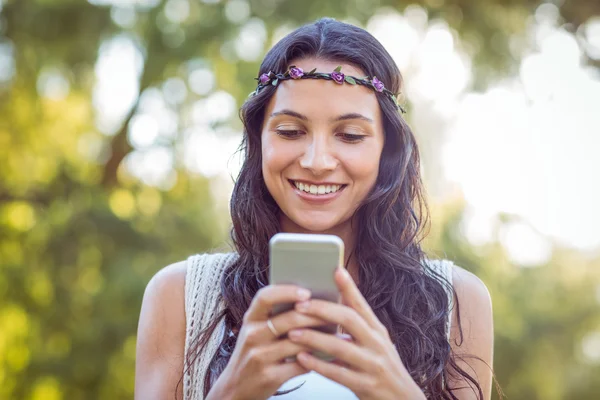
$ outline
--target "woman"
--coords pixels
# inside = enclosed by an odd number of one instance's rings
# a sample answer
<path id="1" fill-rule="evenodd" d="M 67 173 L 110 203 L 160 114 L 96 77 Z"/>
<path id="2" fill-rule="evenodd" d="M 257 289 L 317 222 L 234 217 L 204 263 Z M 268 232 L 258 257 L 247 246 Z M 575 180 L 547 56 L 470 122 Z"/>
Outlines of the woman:
<path id="1" fill-rule="evenodd" d="M 324 18 L 290 33 L 270 50 L 261 64 L 257 88 L 242 107 L 245 159 L 230 202 L 236 253 L 195 256 L 161 270 L 148 284 L 142 305 L 137 344 L 136 399 L 295 399 L 302 398 L 357 399 L 490 399 L 493 333 L 491 303 L 487 288 L 477 277 L 445 260 L 428 260 L 418 244 L 426 220 L 416 141 L 401 114 L 395 95 L 401 91 L 401 76 L 393 60 L 378 41 L 361 28 Z M 310 299 L 310 293 L 288 285 L 268 285 L 268 241 L 276 232 L 329 233 L 343 238 L 347 254 L 346 269 L 338 269 L 335 278 L 343 297 L 343 305 Z M 325 334 L 306 328 L 327 323 L 339 324 L 349 336 Z M 279 302 L 296 302 L 296 309 L 269 319 L 270 308 Z M 315 348 L 336 356 L 336 362 L 326 363 L 309 355 Z M 295 354 L 295 362 L 282 361 Z"/>

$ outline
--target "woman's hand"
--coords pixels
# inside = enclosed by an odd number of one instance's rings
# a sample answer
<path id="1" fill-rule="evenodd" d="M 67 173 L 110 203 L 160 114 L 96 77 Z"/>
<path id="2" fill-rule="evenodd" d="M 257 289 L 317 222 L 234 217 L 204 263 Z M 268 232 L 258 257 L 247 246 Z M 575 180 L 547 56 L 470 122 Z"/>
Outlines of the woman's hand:
<path id="1" fill-rule="evenodd" d="M 308 300 L 311 296 L 309 291 L 293 285 L 269 285 L 258 291 L 244 317 L 235 348 L 225 369 L 209 392 L 208 399 L 266 399 L 276 392 L 281 385 L 292 377 L 309 372 L 297 362 L 282 362 L 285 358 L 296 355 L 301 351 L 307 351 L 307 347 L 285 338 L 280 339 L 274 335 L 267 324 L 273 305 L 280 303 L 291 303 Z M 291 310 L 271 318 L 272 325 L 279 334 L 283 335 L 292 329 L 316 326 L 325 324 L 324 320 Z"/>
<path id="2" fill-rule="evenodd" d="M 352 337 L 354 341 L 347 341 L 335 335 L 327 334 L 309 329 L 296 329 L 289 332 L 290 339 L 295 343 L 328 353 L 337 358 L 335 363 L 326 362 L 312 356 L 307 352 L 299 353 L 297 359 L 299 364 L 307 370 L 312 370 L 349 388 L 362 400 L 373 399 L 381 400 L 416 399 L 425 399 L 425 396 L 406 370 L 386 329 L 376 316 L 345 269 L 337 268 L 335 276 L 335 280 L 341 293 L 344 305 L 317 299 L 296 303 L 296 311 L 341 325 Z"/>

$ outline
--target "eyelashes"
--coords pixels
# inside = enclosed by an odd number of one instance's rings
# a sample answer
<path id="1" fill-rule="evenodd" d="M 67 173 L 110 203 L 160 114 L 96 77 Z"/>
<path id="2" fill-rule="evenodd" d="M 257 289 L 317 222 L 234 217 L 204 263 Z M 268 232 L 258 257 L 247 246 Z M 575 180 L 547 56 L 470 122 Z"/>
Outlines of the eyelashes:
<path id="1" fill-rule="evenodd" d="M 288 130 L 276 129 L 275 132 L 280 136 L 291 139 L 299 136 L 304 132 L 297 130 Z"/>
<path id="2" fill-rule="evenodd" d="M 363 141 L 366 136 L 367 135 L 360 135 L 345 133 L 340 133 L 338 136 L 342 137 L 344 141 L 351 143 L 354 143 Z"/>
<path id="3" fill-rule="evenodd" d="M 359 135 L 341 132 L 335 135 L 339 137 L 345 142 L 350 143 L 357 143 L 363 141 L 367 135 Z M 276 129 L 275 131 L 277 135 L 281 136 L 287 139 L 294 139 L 301 136 L 305 133 L 300 130 L 288 130 Z"/>

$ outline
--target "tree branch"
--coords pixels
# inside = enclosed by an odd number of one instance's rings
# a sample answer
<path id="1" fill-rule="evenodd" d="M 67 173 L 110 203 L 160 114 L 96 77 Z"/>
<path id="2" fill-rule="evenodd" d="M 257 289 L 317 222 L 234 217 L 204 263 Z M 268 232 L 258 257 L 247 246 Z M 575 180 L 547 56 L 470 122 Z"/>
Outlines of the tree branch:
<path id="1" fill-rule="evenodd" d="M 101 183 L 103 187 L 108 188 L 114 187 L 118 182 L 117 174 L 119 166 L 123 160 L 133 149 L 127 139 L 128 124 L 136 113 L 139 102 L 139 97 L 142 90 L 141 88 L 138 94 L 138 99 L 125 119 L 118 133 L 113 138 L 111 142 L 111 154 L 109 159 L 105 164 Z"/>

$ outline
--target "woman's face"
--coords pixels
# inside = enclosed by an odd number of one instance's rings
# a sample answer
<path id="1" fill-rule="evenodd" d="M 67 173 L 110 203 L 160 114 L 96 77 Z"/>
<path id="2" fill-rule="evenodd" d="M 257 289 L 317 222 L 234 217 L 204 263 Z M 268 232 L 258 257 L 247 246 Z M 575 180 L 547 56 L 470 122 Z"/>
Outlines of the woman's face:
<path id="1" fill-rule="evenodd" d="M 381 113 L 375 93 L 372 89 L 346 83 L 340 85 L 332 81 L 307 79 L 298 81 L 290 80 L 282 81 L 267 106 L 261 135 L 262 141 L 262 171 L 267 188 L 282 211 L 282 227 L 284 231 L 307 232 L 323 232 L 335 230 L 350 219 L 360 204 L 375 184 L 384 141 Z M 317 68 L 318 72 L 332 72 L 340 63 L 311 59 L 296 60 L 291 63 L 307 71 Z M 342 73 L 354 76 L 365 76 L 364 72 L 349 65 L 342 64 Z"/>

